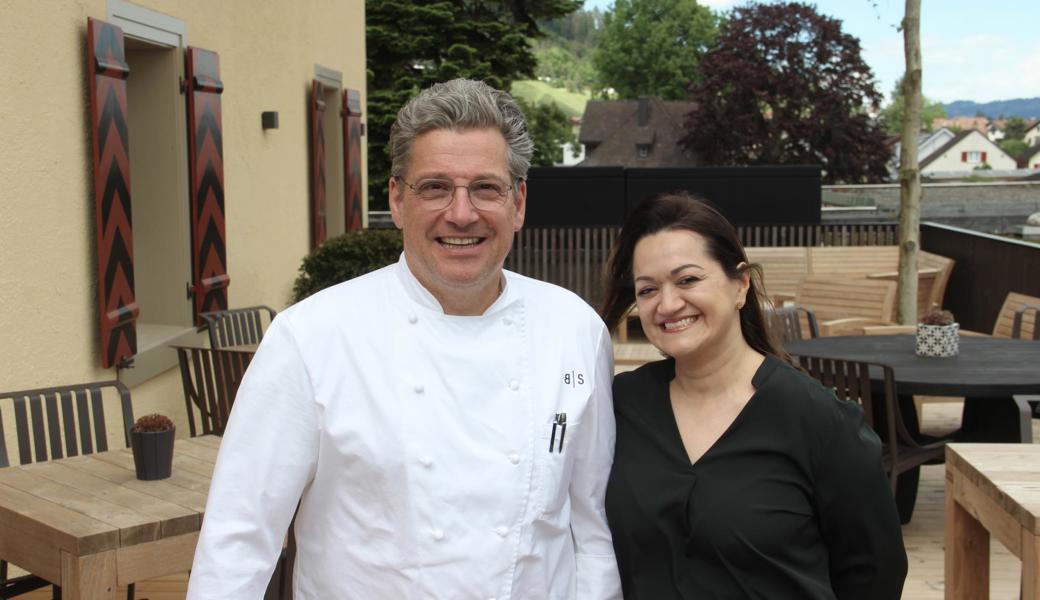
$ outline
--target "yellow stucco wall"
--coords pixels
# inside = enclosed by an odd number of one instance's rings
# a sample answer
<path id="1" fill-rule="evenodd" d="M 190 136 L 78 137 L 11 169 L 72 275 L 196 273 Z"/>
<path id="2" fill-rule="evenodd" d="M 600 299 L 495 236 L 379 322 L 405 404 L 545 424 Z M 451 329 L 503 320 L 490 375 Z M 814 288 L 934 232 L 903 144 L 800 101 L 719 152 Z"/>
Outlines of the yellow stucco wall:
<path id="1" fill-rule="evenodd" d="M 0 102 L 0 340 L 0 391 L 115 378 L 115 369 L 101 369 L 98 346 L 90 143 L 87 110 L 85 41 L 87 17 L 107 19 L 107 0 L 0 0 L 0 74 L 6 86 Z M 218 52 L 224 89 L 222 97 L 226 223 L 230 306 L 267 304 L 277 309 L 286 306 L 299 263 L 310 247 L 307 95 L 316 63 L 342 73 L 344 87 L 360 90 L 365 103 L 364 6 L 362 0 L 305 0 L 290 3 L 247 0 L 143 0 L 136 3 L 185 22 L 188 44 Z M 160 410 L 183 424 L 184 403 L 176 368 L 132 389 L 136 415 Z M 262 131 L 259 114 L 267 109 L 280 112 L 280 129 Z"/>

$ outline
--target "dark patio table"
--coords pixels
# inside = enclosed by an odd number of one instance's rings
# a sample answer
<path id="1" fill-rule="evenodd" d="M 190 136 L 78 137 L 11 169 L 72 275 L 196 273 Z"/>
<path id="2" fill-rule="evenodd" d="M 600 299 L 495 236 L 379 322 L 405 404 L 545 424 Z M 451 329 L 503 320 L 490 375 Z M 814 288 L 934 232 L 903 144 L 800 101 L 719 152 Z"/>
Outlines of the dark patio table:
<path id="1" fill-rule="evenodd" d="M 902 416 L 912 434 L 927 442 L 931 440 L 920 434 L 912 395 L 965 396 L 965 403 L 961 428 L 950 436 L 954 442 L 1017 442 L 1028 443 L 1032 441 L 1031 413 L 1028 403 L 1015 395 L 1040 394 L 1040 342 L 978 336 L 960 337 L 960 352 L 958 356 L 945 358 L 919 357 L 914 353 L 914 335 L 825 337 L 789 342 L 784 347 L 795 356 L 825 357 L 887 364 L 893 368 Z M 898 504 L 905 519 L 909 519 L 916 494 L 918 470 L 914 469 L 900 477 Z M 882 392 L 882 373 L 870 373 L 875 392 Z"/>

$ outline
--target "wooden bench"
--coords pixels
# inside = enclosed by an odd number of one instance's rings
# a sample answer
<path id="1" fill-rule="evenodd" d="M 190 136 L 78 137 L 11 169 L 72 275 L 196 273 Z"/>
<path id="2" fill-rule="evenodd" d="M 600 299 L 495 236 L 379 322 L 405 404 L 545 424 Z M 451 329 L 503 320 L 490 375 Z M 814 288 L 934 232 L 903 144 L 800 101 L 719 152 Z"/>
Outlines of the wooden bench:
<path id="1" fill-rule="evenodd" d="M 818 322 L 820 334 L 824 336 L 860 333 L 865 325 L 882 325 L 894 323 L 896 304 L 896 283 L 887 280 L 829 275 L 813 275 L 805 278 L 799 286 L 795 296 L 795 304 L 813 311 Z"/>
<path id="2" fill-rule="evenodd" d="M 847 247 L 750 247 L 746 249 L 749 259 L 763 266 L 766 292 L 779 304 L 794 297 L 801 281 L 810 276 L 828 274 L 844 278 L 872 278 L 896 281 L 899 255 L 897 246 L 851 246 Z M 933 306 L 942 306 L 946 287 L 955 262 L 950 258 L 922 251 L 918 255 L 918 275 L 919 279 L 918 310 L 920 315 Z"/>

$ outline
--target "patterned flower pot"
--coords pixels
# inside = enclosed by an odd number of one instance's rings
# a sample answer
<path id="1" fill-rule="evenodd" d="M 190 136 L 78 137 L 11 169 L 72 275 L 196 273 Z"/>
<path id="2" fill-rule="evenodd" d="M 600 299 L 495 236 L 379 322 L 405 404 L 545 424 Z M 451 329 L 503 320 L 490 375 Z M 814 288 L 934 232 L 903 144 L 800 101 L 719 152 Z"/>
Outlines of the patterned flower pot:
<path id="1" fill-rule="evenodd" d="M 959 324 L 955 323 L 949 325 L 937 325 L 917 324 L 915 351 L 918 356 L 931 357 L 947 357 L 956 356 L 959 352 Z"/>
<path id="2" fill-rule="evenodd" d="M 166 431 L 156 432 L 130 432 L 130 439 L 137 478 L 141 480 L 158 480 L 170 477 L 172 470 L 173 451 L 175 436 L 175 428 Z"/>

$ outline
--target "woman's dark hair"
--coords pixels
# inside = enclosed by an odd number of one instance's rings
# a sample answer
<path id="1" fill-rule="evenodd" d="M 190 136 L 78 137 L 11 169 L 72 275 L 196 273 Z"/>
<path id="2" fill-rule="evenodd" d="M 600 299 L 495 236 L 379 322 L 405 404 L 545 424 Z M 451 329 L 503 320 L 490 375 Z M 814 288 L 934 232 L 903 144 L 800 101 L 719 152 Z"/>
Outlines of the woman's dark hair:
<path id="1" fill-rule="evenodd" d="M 600 314 L 612 332 L 635 301 L 633 267 L 634 250 L 638 242 L 646 236 L 666 231 L 683 230 L 694 232 L 705 239 L 708 253 L 720 265 L 727 276 L 736 280 L 746 271 L 750 271 L 750 283 L 745 302 L 739 312 L 742 335 L 752 348 L 764 354 L 770 354 L 786 359 L 787 355 L 770 331 L 763 310 L 764 295 L 760 265 L 750 263 L 732 224 L 704 200 L 684 192 L 675 192 L 644 199 L 626 220 L 607 265 L 606 298 Z"/>

